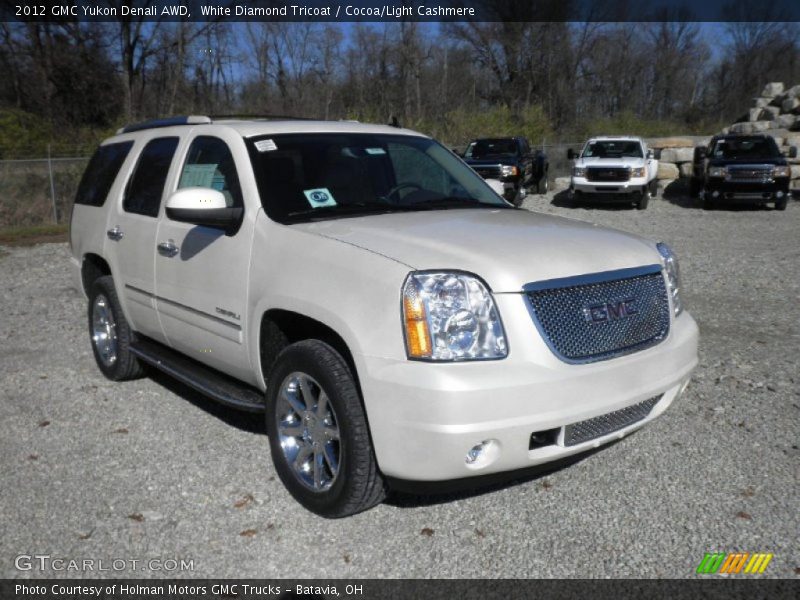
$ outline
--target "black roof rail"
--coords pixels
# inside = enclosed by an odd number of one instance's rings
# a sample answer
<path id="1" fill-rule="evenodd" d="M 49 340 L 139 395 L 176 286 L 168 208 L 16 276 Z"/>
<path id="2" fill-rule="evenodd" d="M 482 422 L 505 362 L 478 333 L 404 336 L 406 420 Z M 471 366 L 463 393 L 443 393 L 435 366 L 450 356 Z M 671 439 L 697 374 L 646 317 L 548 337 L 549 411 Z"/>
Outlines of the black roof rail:
<path id="1" fill-rule="evenodd" d="M 322 120 L 311 117 L 302 117 L 290 115 L 260 114 L 230 114 L 226 115 L 210 115 L 212 120 L 232 119 L 253 120 L 259 119 L 266 120 Z"/>
<path id="2" fill-rule="evenodd" d="M 212 122 L 211 118 L 207 116 L 195 115 L 188 115 L 184 116 L 178 116 L 153 120 L 127 125 L 117 131 L 117 134 L 127 133 L 149 129 L 185 125 L 208 124 Z"/>

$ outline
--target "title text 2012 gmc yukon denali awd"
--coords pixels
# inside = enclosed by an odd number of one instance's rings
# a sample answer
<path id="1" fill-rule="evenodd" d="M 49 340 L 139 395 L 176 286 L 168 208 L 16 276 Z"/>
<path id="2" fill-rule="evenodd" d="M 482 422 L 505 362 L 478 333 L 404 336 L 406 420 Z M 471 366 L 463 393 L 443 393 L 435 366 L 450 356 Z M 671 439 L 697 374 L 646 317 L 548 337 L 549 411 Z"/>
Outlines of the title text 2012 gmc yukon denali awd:
<path id="1" fill-rule="evenodd" d="M 677 259 L 666 245 L 585 223 L 514 209 L 447 148 L 421 134 L 389 126 L 289 120 L 213 121 L 207 117 L 186 117 L 130 126 L 99 146 L 80 184 L 71 221 L 72 268 L 87 297 L 89 334 L 99 369 L 112 381 L 141 376 L 144 364 L 156 367 L 217 400 L 246 410 L 264 411 L 274 465 L 286 488 L 307 508 L 327 517 L 346 516 L 380 503 L 392 481 L 442 481 L 524 468 L 579 453 L 619 438 L 660 415 L 683 390 L 697 361 L 698 327 L 683 308 Z"/>

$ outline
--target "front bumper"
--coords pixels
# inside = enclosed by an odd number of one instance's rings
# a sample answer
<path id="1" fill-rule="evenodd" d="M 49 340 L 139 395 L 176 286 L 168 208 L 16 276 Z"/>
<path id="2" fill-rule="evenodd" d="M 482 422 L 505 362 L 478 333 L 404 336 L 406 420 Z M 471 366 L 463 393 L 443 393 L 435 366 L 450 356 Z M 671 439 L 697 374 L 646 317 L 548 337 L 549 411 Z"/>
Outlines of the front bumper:
<path id="1" fill-rule="evenodd" d="M 647 189 L 648 183 L 644 178 L 633 178 L 628 181 L 622 182 L 600 182 L 590 181 L 583 177 L 572 177 L 571 182 L 571 189 L 582 194 L 593 194 L 614 196 L 618 195 L 641 194 Z"/>
<path id="2" fill-rule="evenodd" d="M 722 179 L 710 178 L 706 181 L 705 190 L 707 197 L 713 200 L 735 200 L 754 202 L 768 202 L 789 196 L 790 192 L 789 188 L 790 182 L 789 178 L 776 178 L 771 181 L 763 183 L 750 183 L 729 181 Z"/>
<path id="3" fill-rule="evenodd" d="M 442 481 L 530 467 L 583 452 L 620 438 L 648 423 L 666 410 L 684 389 L 697 362 L 698 328 L 688 312 L 675 319 L 667 339 L 652 348 L 623 357 L 585 365 L 568 365 L 554 356 L 536 331 L 521 294 L 499 294 L 495 297 L 510 336 L 510 353 L 506 359 L 494 361 L 440 364 L 359 356 L 359 374 L 378 463 L 384 474 L 398 479 L 416 481 Z M 660 399 L 645 418 L 619 430 L 576 445 L 564 445 L 563 427 L 616 411 L 660 395 Z M 531 434 L 560 428 L 556 443 L 531 449 Z M 491 440 L 491 449 L 483 459 L 468 465 L 465 459 L 472 446 Z"/>

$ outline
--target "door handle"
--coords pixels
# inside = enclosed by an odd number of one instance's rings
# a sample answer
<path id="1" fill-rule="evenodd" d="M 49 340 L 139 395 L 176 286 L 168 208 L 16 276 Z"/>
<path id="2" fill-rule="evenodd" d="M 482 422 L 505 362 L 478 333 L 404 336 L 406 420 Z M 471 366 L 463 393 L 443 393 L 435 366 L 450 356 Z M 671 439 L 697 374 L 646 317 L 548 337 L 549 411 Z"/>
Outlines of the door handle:
<path id="1" fill-rule="evenodd" d="M 123 233 L 121 229 L 117 226 L 107 231 L 107 236 L 110 240 L 115 241 L 120 241 L 123 237 Z"/>
<path id="2" fill-rule="evenodd" d="M 171 257 L 175 256 L 178 253 L 179 249 L 172 240 L 167 241 L 159 243 L 157 247 L 159 252 L 162 256 Z"/>

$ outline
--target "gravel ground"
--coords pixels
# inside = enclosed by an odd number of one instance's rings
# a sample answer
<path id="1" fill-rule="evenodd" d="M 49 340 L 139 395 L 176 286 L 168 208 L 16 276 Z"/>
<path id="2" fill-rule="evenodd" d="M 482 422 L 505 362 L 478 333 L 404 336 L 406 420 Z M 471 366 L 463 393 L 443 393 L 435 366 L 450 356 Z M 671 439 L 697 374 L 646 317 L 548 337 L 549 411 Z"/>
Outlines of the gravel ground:
<path id="1" fill-rule="evenodd" d="M 706 551 L 774 552 L 767 577 L 797 577 L 800 566 L 798 543 L 798 421 L 800 406 L 797 363 L 800 286 L 800 202 L 792 202 L 786 212 L 758 209 L 704 212 L 681 200 L 654 200 L 647 212 L 616 208 L 567 208 L 550 196 L 529 196 L 525 207 L 625 229 L 669 242 L 682 259 L 686 304 L 701 328 L 701 363 L 687 392 L 665 415 L 640 432 L 561 470 L 473 493 L 435 497 L 397 496 L 375 509 L 346 520 L 328 521 L 310 514 L 293 501 L 275 476 L 261 419 L 221 408 L 160 375 L 120 385 L 104 380 L 94 363 L 85 329 L 85 302 L 67 278 L 68 248 L 60 243 L 1 250 L 0 339 L 1 398 L 0 577 L 38 577 L 42 571 L 16 571 L 13 559 L 20 554 L 48 554 L 54 557 L 110 559 L 193 559 L 195 568 L 183 577 L 690 577 Z M 160 576 L 165 572 L 122 571 L 117 576 Z"/>

